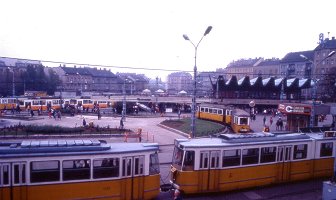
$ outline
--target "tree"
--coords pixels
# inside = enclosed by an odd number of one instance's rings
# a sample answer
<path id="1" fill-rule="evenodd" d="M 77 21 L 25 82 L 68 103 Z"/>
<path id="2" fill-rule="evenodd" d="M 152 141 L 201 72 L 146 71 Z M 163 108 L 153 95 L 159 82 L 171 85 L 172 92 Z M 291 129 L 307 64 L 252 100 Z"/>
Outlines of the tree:
<path id="1" fill-rule="evenodd" d="M 25 83 L 25 90 L 36 91 L 43 91 L 47 92 L 48 95 L 53 95 L 57 87 L 61 82 L 59 76 L 51 69 L 48 70 L 46 75 L 45 71 L 45 67 L 42 65 L 28 65 L 27 68 L 26 72 L 24 73 L 22 77 Z"/>

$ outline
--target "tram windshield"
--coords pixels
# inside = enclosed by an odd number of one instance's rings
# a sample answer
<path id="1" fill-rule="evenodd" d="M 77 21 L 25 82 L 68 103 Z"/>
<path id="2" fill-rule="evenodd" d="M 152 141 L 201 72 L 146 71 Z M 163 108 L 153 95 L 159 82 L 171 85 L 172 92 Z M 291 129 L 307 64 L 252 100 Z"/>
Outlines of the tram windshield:
<path id="1" fill-rule="evenodd" d="M 154 174 L 158 174 L 160 173 L 160 169 L 159 162 L 158 153 L 152 153 L 154 154 L 150 154 L 150 161 L 149 172 L 152 176 Z"/>
<path id="2" fill-rule="evenodd" d="M 247 117 L 243 117 L 239 119 L 239 124 L 242 125 L 248 125 L 248 118 Z"/>
<path id="3" fill-rule="evenodd" d="M 184 151 L 181 149 L 177 147 L 175 147 L 173 157 L 172 163 L 175 168 L 179 170 L 194 170 L 195 152 L 193 151 Z"/>

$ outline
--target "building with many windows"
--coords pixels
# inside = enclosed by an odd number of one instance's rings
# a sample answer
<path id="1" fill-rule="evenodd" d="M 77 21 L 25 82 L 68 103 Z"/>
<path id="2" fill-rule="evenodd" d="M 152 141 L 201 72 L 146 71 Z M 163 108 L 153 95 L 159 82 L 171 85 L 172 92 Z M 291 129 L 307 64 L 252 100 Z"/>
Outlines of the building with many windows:
<path id="1" fill-rule="evenodd" d="M 193 79 L 191 74 L 186 72 L 176 72 L 169 74 L 167 78 L 167 93 L 170 95 L 177 95 L 178 93 L 179 92 L 183 90 L 187 92 L 187 94 L 192 94 L 193 90 Z"/>

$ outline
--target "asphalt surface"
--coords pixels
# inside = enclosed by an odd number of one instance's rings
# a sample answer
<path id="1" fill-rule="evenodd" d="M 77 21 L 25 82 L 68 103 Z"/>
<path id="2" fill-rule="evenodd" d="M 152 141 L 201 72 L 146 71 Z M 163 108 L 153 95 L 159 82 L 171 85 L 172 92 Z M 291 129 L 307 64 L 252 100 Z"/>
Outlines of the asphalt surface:
<path id="1" fill-rule="evenodd" d="M 162 120 L 177 118 L 177 115 L 170 113 L 160 117 L 159 113 L 154 115 L 146 113 L 143 113 L 139 116 L 127 116 L 124 125 L 126 129 L 130 129 L 136 132 L 140 127 L 142 130 L 142 142 L 154 142 L 160 144 L 160 152 L 159 157 L 161 165 L 161 184 L 168 183 L 169 179 L 170 164 L 173 150 L 174 138 L 185 138 L 189 135 L 173 131 L 158 125 Z M 309 200 L 322 199 L 322 180 L 313 180 L 303 182 L 279 185 L 261 188 L 257 188 L 241 191 L 235 191 L 227 193 L 215 194 L 208 194 L 186 197 L 183 199 L 200 199 L 211 200 L 224 199 L 231 200 L 240 199 L 244 200 L 267 199 L 288 199 L 297 200 L 302 199 Z M 88 123 L 92 122 L 96 125 L 102 126 L 119 127 L 120 116 L 109 117 L 103 116 L 99 121 L 97 115 L 76 115 L 74 116 L 63 116 L 61 120 L 56 120 L 47 116 L 37 116 L 24 118 L 26 120 L 11 118 L 0 118 L 0 128 L 18 124 L 51 125 L 56 125 L 70 127 L 74 127 L 81 126 L 84 117 Z M 125 139 L 125 137 L 104 137 L 100 139 L 104 139 L 110 142 L 139 142 L 138 138 L 132 137 Z M 258 115 L 255 120 L 251 122 L 251 129 L 257 132 L 262 131 L 263 125 L 262 115 Z M 166 193 L 161 193 L 158 199 L 172 199 L 172 192 L 164 192 Z M 322 126 L 325 124 L 331 124 L 331 116 L 327 116 L 327 119 L 318 125 Z M 275 122 L 270 127 L 270 131 L 275 131 Z M 266 115 L 268 121 L 270 115 Z"/>

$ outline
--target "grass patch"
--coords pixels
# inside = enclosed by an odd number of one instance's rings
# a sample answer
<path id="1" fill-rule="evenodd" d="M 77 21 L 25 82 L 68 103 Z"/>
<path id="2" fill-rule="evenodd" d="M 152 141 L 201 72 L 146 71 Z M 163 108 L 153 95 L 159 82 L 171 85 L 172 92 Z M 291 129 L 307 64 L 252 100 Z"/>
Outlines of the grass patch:
<path id="1" fill-rule="evenodd" d="M 110 128 L 109 126 L 105 127 L 94 126 L 92 127 L 88 126 L 84 127 L 64 127 L 60 126 L 42 125 L 44 126 L 29 125 L 25 126 L 21 125 L 18 125 L 14 126 L 7 127 L 0 129 L 0 136 L 21 136 L 40 135 L 45 136 L 60 135 L 67 136 L 78 135 L 109 134 L 124 134 L 125 130 L 127 132 L 131 132 L 131 130 L 127 129 Z"/>
<path id="2" fill-rule="evenodd" d="M 196 119 L 195 123 L 196 125 L 196 132 L 195 137 L 200 137 L 209 136 L 222 131 L 225 129 L 224 125 L 219 124 L 214 122 L 204 120 Z M 170 120 L 166 120 L 162 122 L 161 123 L 161 124 L 166 126 L 180 131 L 189 134 L 191 131 L 191 118 L 182 118 L 184 119 Z"/>

